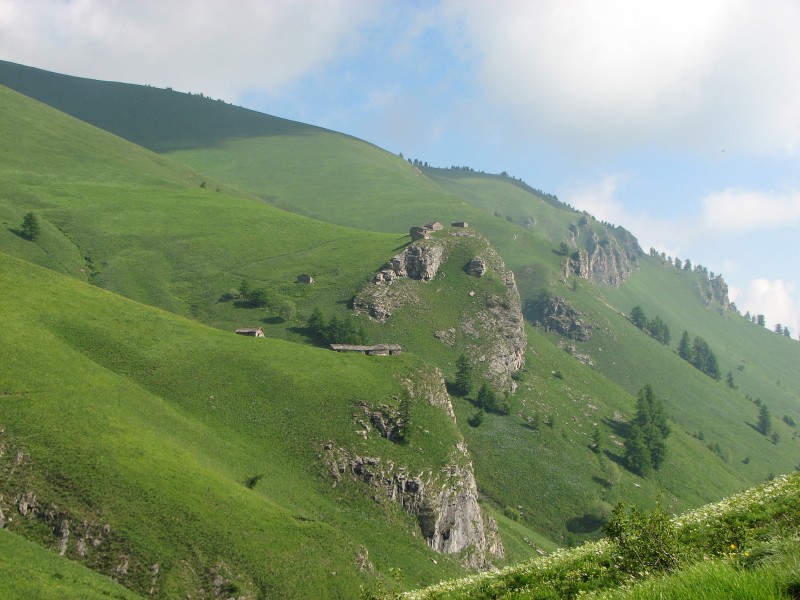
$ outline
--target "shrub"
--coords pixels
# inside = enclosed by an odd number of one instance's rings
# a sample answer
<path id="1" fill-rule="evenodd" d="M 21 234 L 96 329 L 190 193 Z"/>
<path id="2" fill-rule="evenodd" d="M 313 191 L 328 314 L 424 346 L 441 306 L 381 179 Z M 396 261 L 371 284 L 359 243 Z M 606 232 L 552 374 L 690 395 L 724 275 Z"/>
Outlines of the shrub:
<path id="1" fill-rule="evenodd" d="M 479 427 L 482 423 L 484 419 L 485 415 L 485 411 L 481 408 L 476 411 L 471 417 L 469 417 L 467 421 L 469 425 L 475 428 Z"/>
<path id="2" fill-rule="evenodd" d="M 604 527 L 604 531 L 614 545 L 612 552 L 614 561 L 621 571 L 636 576 L 658 571 L 672 571 L 681 564 L 681 548 L 677 528 L 662 508 L 659 501 L 655 509 L 648 513 L 641 513 L 635 508 L 628 509 L 622 502 L 614 508 L 610 520 Z"/>

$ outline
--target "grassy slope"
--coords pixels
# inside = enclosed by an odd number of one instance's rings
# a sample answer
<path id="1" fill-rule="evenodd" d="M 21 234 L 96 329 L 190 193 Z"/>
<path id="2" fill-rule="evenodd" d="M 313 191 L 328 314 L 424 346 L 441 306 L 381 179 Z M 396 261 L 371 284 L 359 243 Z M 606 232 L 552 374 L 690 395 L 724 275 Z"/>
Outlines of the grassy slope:
<path id="1" fill-rule="evenodd" d="M 0 567 L 0 595 L 7 598 L 37 598 L 43 600 L 81 599 L 90 600 L 109 598 L 124 600 L 133 599 L 141 597 L 118 584 L 72 561 L 58 556 L 19 536 L 4 530 L 0 530 L 0 553 L 3 557 Z"/>
<path id="2" fill-rule="evenodd" d="M 796 532 L 800 511 L 798 491 L 799 475 L 781 477 L 721 501 L 669 519 L 667 512 L 656 516 L 656 526 L 645 527 L 623 518 L 625 535 L 606 539 L 495 571 L 477 574 L 407 593 L 403 597 L 419 600 L 445 599 L 514 598 L 700 598 L 705 600 L 735 598 L 778 598 L 788 600 L 795 597 L 799 579 L 800 549 Z M 653 560 L 654 556 L 670 560 L 659 569 Z M 634 557 L 641 557 L 649 561 L 647 568 Z"/>
<path id="3" fill-rule="evenodd" d="M 6 89 L 0 88 L 0 136 L 19 141 L 0 168 L 0 220 L 5 226 L 0 232 L 0 249 L 36 263 L 90 281 L 129 297 L 225 328 L 265 323 L 278 336 L 293 336 L 288 324 L 269 320 L 270 312 L 243 309 L 219 299 L 247 277 L 254 286 L 267 286 L 272 300 L 288 300 L 305 313 L 318 304 L 334 306 L 347 301 L 384 255 L 393 253 L 405 242 L 400 236 L 362 232 L 329 225 L 280 211 L 211 180 L 201 189 L 201 176 L 145 150 L 75 120 Z M 33 210 L 42 224 L 42 237 L 34 244 L 12 233 L 26 212 Z M 295 285 L 294 279 L 301 272 L 309 272 L 317 278 L 314 286 Z"/>
<path id="4" fill-rule="evenodd" d="M 388 402 L 400 391 L 394 371 L 414 368 L 414 357 L 389 361 L 342 355 L 275 340 L 244 338 L 195 324 L 2 255 L 2 346 L 16 350 L 0 367 L 3 391 L 0 419 L 8 448 L 22 451 L 26 459 L 4 483 L 7 502 L 20 492 L 33 490 L 41 503 L 55 503 L 75 522 L 110 523 L 113 541 L 88 559 L 108 573 L 124 553 L 131 556 L 130 575 L 121 578 L 125 585 L 141 590 L 149 585 L 149 564 L 160 563 L 159 594 L 171 597 L 202 585 L 205 569 L 224 562 L 239 588 L 281 595 L 353 595 L 364 581 L 353 559 L 363 543 L 379 570 L 401 565 L 413 584 L 459 571 L 454 561 L 441 557 L 435 567 L 411 520 L 392 505 L 377 504 L 357 489 L 333 489 L 319 458 L 322 443 L 332 439 L 370 455 L 378 454 L 415 469 L 445 464 L 455 431 L 444 413 L 423 407 L 427 428 L 437 434 L 406 447 L 380 440 L 358 441 L 350 415 L 357 400 Z M 47 543 L 52 531 L 36 521 L 17 518 L 12 529 Z M 241 483 L 255 474 L 263 476 L 252 491 Z M 77 558 L 74 545 L 67 556 Z"/>
<path id="5" fill-rule="evenodd" d="M 794 437 L 794 429 L 779 420 L 783 414 L 798 417 L 797 391 L 800 387 L 800 379 L 796 367 L 800 354 L 800 344 L 757 327 L 732 312 L 724 313 L 713 307 L 706 307 L 699 292 L 700 275 L 662 266 L 659 261 L 647 258 L 629 281 L 618 289 L 607 288 L 602 292 L 619 311 L 627 313 L 636 304 L 640 304 L 648 316 L 660 315 L 672 331 L 672 349 L 662 346 L 613 313 L 608 313 L 613 333 L 601 332 L 591 344 L 600 369 L 632 392 L 644 381 L 651 382 L 660 393 L 674 420 L 688 432 L 705 434 L 705 444 L 718 443 L 730 456 L 730 466 L 749 482 L 754 483 L 774 473 L 791 471 L 796 463 L 798 439 Z M 721 373 L 732 372 L 739 389 L 733 390 L 722 381 L 715 381 L 687 365 L 673 350 L 684 329 L 707 340 L 718 358 Z M 777 446 L 754 430 L 759 408 L 745 398 L 745 394 L 763 398 L 773 413 L 773 427 L 782 437 Z"/>
<path id="6" fill-rule="evenodd" d="M 721 384 L 712 382 L 636 329 L 603 302 L 609 302 L 626 313 L 633 304 L 642 304 L 649 315 L 659 314 L 679 337 L 682 326 L 712 342 L 724 372 L 746 362 L 740 391 L 763 397 L 778 417 L 792 406 L 792 391 L 798 387 L 771 359 L 786 343 L 752 328 L 716 341 L 710 332 L 733 321 L 710 316 L 691 283 L 655 276 L 645 261 L 642 270 L 619 290 L 596 290 L 580 283 L 575 292 L 558 286 L 557 270 L 561 259 L 551 252 L 578 214 L 553 207 L 535 196 L 494 178 L 449 173 L 422 176 L 404 161 L 357 140 L 314 128 L 299 132 L 286 123 L 264 121 L 257 135 L 209 135 L 206 139 L 183 142 L 180 133 L 166 127 L 143 141 L 164 152 L 184 148 L 170 155 L 235 184 L 254 196 L 301 213 L 365 229 L 402 232 L 410 225 L 432 220 L 468 219 L 491 239 L 516 272 L 523 297 L 532 298 L 542 289 L 553 288 L 588 313 L 596 326 L 593 342 L 576 344 L 614 384 L 579 364 L 552 344 L 557 339 L 534 333 L 531 391 L 519 395 L 518 411 L 529 417 L 533 412 L 552 413 L 557 417 L 555 429 L 543 428 L 537 435 L 523 428 L 521 419 L 489 417 L 477 431 L 464 430 L 475 451 L 477 475 L 495 510 L 521 505 L 529 523 L 562 540 L 571 519 L 579 519 L 600 498 L 613 501 L 617 493 L 648 503 L 658 491 L 651 482 L 641 482 L 623 472 L 619 487 L 608 492 L 594 477 L 601 478 L 603 469 L 586 447 L 587 430 L 597 422 L 612 444 L 612 428 L 602 423 L 615 409 L 630 417 L 633 411 L 632 394 L 647 381 L 654 384 L 679 426 L 669 441 L 675 448 L 655 482 L 668 490 L 676 507 L 698 504 L 765 477 L 767 473 L 791 469 L 791 431 L 778 424 L 783 440 L 776 448 L 745 425 L 754 421 L 755 408 Z M 207 235 L 193 244 L 189 253 L 166 234 L 161 239 L 150 237 L 149 217 L 159 201 L 143 205 L 148 210 L 125 217 L 141 229 L 125 241 L 140 246 L 133 254 L 115 255 L 114 239 L 128 229 L 115 228 L 110 207 L 103 227 L 116 233 L 103 241 L 103 255 L 115 256 L 108 265 L 100 265 L 97 281 L 131 295 L 222 326 L 238 323 L 255 313 L 216 303 L 217 295 L 236 285 L 244 274 L 294 300 L 299 308 L 345 301 L 373 269 L 400 247 L 398 235 L 381 238 L 364 233 L 365 241 L 348 250 L 351 230 L 341 237 L 341 249 L 317 255 L 321 273 L 332 266 L 331 256 L 343 256 L 327 284 L 310 291 L 287 283 L 295 272 L 310 270 L 303 261 L 288 260 L 280 284 L 275 272 L 253 263 L 226 262 L 226 245 L 237 244 L 237 256 L 261 252 L 259 235 L 232 224 L 216 246 Z M 178 220 L 187 219 L 184 234 L 209 226 L 187 208 L 196 204 L 218 211 L 219 196 L 234 208 L 217 221 L 226 223 L 234 213 L 249 225 L 254 214 L 281 224 L 273 234 L 294 226 L 290 216 L 268 210 L 210 180 L 206 190 L 198 190 L 199 176 L 147 155 L 172 173 L 182 173 L 167 199 L 176 206 L 185 206 Z M 85 246 L 103 237 L 101 230 L 80 230 L 88 221 L 88 210 L 77 222 L 66 218 L 50 181 L 37 182 L 33 173 L 13 180 L 24 207 L 37 207 L 43 194 L 59 225 Z M 234 109 L 198 97 L 170 94 L 169 103 L 199 115 L 207 106 L 228 118 Z M 686 432 L 704 431 L 707 442 L 718 442 L 731 453 L 727 465 Z M 435 354 L 438 343 L 421 330 L 405 332 L 409 342 Z M 41 262 L 72 253 L 82 254 L 56 235 L 43 242 L 65 246 L 36 258 Z M 517 220 L 527 216 L 537 217 L 532 231 L 492 215 L 493 210 Z M 509 475 L 507 464 L 518 464 L 535 486 Z M 158 285 L 149 281 L 156 258 L 166 261 Z M 14 235 L 6 238 L 16 253 L 34 252 Z M 437 359 L 449 373 L 453 353 L 442 353 Z M 174 225 L 171 207 L 160 212 L 159 221 Z M 470 414 L 469 404 L 455 405 L 460 418 Z M 214 266 L 203 276 L 192 271 L 207 262 Z M 6 222 L 14 226 L 25 211 L 14 206 L 14 218 Z M 734 356 L 723 358 L 720 348 L 743 350 Z M 296 230 L 305 232 L 310 220 L 297 221 Z M 280 325 L 272 334 L 295 336 Z M 678 285 L 673 295 L 661 293 L 668 285 Z M 565 380 L 555 380 L 550 372 L 562 370 Z M 793 347 L 786 345 L 786 360 L 791 364 Z M 773 405 L 766 397 L 776 393 L 781 398 Z M 404 318 L 409 323 L 418 322 L 413 314 Z"/>

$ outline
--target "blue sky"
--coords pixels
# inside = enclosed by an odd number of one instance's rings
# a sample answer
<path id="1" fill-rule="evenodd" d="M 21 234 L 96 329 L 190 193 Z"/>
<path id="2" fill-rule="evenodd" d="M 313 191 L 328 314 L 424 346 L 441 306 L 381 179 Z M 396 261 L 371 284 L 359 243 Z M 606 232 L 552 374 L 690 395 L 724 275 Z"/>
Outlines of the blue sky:
<path id="1" fill-rule="evenodd" d="M 800 335 L 800 83 L 800 4 L 794 0 L 524 0 L 520 1 L 250 0 L 0 0 L 0 58 L 73 75 L 154 85 L 207 94 L 268 113 L 336 129 L 436 166 L 465 165 L 489 172 L 505 171 L 603 219 L 630 228 L 646 250 L 651 246 L 723 274 L 741 311 L 764 313 L 770 326 L 780 322 Z"/>

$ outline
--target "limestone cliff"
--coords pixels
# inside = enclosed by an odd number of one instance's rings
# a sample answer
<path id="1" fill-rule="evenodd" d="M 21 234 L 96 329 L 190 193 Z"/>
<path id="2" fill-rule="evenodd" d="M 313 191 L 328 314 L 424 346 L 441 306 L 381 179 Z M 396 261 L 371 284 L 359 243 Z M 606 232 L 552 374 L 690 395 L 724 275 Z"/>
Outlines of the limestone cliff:
<path id="1" fill-rule="evenodd" d="M 360 456 L 354 451 L 330 442 L 324 444 L 325 458 L 335 486 L 344 476 L 372 488 L 375 500 L 396 502 L 417 519 L 420 531 L 428 544 L 434 551 L 447 554 L 461 554 L 466 565 L 475 568 L 491 567 L 491 560 L 503 558 L 504 550 L 494 520 L 483 513 L 478 502 L 478 495 L 472 464 L 463 438 L 453 450 L 448 465 L 413 475 L 408 468 L 375 456 Z M 434 369 L 420 369 L 411 379 L 404 382 L 410 395 L 417 401 L 423 401 L 439 408 L 449 415 L 455 425 L 455 417 L 441 371 Z M 397 414 L 385 406 L 379 412 L 365 405 L 361 408 L 366 413 L 387 415 L 378 420 L 390 423 L 397 420 Z M 384 435 L 380 427 L 372 427 L 362 419 L 356 418 L 366 437 L 376 434 L 391 440 L 391 435 Z"/>
<path id="2" fill-rule="evenodd" d="M 643 253 L 635 237 L 624 229 L 607 226 L 600 238 L 593 230 L 588 229 L 584 236 L 583 248 L 579 248 L 565 265 L 565 275 L 572 274 L 596 284 L 618 286 L 638 267 L 638 259 Z M 575 227 L 569 230 L 573 243 L 577 244 L 576 240 L 581 228 Z M 588 228 L 588 220 L 583 219 L 584 227 Z"/>
<path id="3" fill-rule="evenodd" d="M 437 328 L 430 333 L 449 346 L 462 348 L 476 367 L 500 390 L 513 392 L 515 385 L 511 375 L 524 367 L 524 355 L 527 345 L 520 299 L 514 275 L 485 238 L 470 230 L 458 230 L 444 236 L 419 241 L 410 245 L 400 254 L 394 257 L 372 277 L 370 284 L 355 297 L 353 304 L 356 314 L 367 314 L 373 319 L 383 323 L 404 306 L 423 306 L 420 300 L 423 287 L 435 277 L 445 286 L 454 277 L 471 277 L 477 281 L 466 284 L 472 288 L 468 297 L 449 298 L 453 305 L 465 307 L 456 321 L 437 323 Z M 450 279 L 438 274 L 445 263 L 449 266 L 448 271 Z M 462 258 L 468 252 L 469 259 Z M 459 264 L 450 264 L 458 259 Z"/>
<path id="4" fill-rule="evenodd" d="M 506 268 L 503 261 L 487 241 L 480 238 L 486 246 L 482 250 L 480 276 L 489 271 L 493 271 L 502 281 L 504 290 L 487 294 L 478 305 L 464 313 L 461 323 L 461 330 L 464 336 L 468 353 L 476 363 L 486 364 L 486 375 L 498 389 L 513 391 L 516 385 L 511 376 L 514 372 L 522 369 L 525 365 L 524 355 L 527 345 L 521 302 L 513 272 Z M 474 269 L 477 258 L 472 260 L 467 267 L 468 271 L 477 274 Z"/>
<path id="5" fill-rule="evenodd" d="M 440 240 L 429 239 L 416 242 L 405 248 L 403 252 L 390 259 L 372 278 L 370 286 L 354 299 L 353 306 L 356 313 L 365 313 L 379 322 L 385 322 L 393 313 L 404 305 L 415 300 L 417 296 L 412 286 L 404 284 L 403 280 L 429 281 L 435 277 L 445 257 L 445 246 Z"/>
<path id="6" fill-rule="evenodd" d="M 706 290 L 705 298 L 707 304 L 717 303 L 723 311 L 727 311 L 731 309 L 731 305 L 728 294 L 728 287 L 721 274 L 711 277 L 708 281 L 708 290 Z"/>

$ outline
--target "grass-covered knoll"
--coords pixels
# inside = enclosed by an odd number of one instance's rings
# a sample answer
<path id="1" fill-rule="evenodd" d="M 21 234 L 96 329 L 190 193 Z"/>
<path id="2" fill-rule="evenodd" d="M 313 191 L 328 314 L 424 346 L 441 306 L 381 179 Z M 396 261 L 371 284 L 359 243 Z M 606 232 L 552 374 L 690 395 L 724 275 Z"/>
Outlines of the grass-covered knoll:
<path id="1" fill-rule="evenodd" d="M 145 594 L 153 583 L 153 564 L 159 565 L 155 594 L 165 598 L 212 589 L 217 575 L 244 594 L 267 596 L 353 596 L 375 576 L 360 570 L 356 558 L 366 552 L 379 573 L 402 567 L 407 587 L 461 572 L 457 559 L 439 555 L 435 565 L 414 520 L 393 503 L 376 503 L 356 485 L 335 487 L 321 458 L 323 444 L 331 440 L 369 456 L 381 456 L 414 472 L 447 465 L 457 434 L 447 414 L 424 405 L 416 415 L 427 431 L 416 430 L 408 445 L 358 437 L 352 415 L 359 401 L 394 404 L 402 391 L 400 377 L 413 373 L 419 363 L 412 355 L 390 358 L 340 354 L 276 340 L 246 338 L 200 325 L 0 254 L 0 280 L 5 291 L 0 302 L 0 343 L 15 350 L 0 364 L 2 445 L 2 511 L 14 517 L 9 529 L 55 549 L 62 520 L 71 522 L 66 556 L 116 578 L 127 587 Z M 29 492 L 36 497 L 25 519 L 11 503 Z"/>
<path id="2" fill-rule="evenodd" d="M 106 599 L 132 600 L 143 597 L 128 590 L 121 585 L 78 564 L 45 549 L 17 535 L 0 529 L 0 554 L 4 557 L 0 564 L 0 596 L 7 598 L 36 598 L 42 600 L 93 600 Z"/>
<path id="3" fill-rule="evenodd" d="M 466 200 L 472 205 L 498 218 L 536 232 L 540 236 L 557 246 L 562 241 L 566 240 L 570 225 L 577 222 L 581 216 L 549 197 L 543 197 L 520 182 L 501 175 L 494 175 L 454 169 L 439 169 L 427 168 L 422 171 L 444 189 Z"/>
<path id="4" fill-rule="evenodd" d="M 800 523 L 800 475 L 785 476 L 719 502 L 669 519 L 659 510 L 645 514 L 618 513 L 621 527 L 608 538 L 496 571 L 447 582 L 406 594 L 406 598 L 423 599 L 516 598 L 568 598 L 589 596 L 595 598 L 730 598 L 794 598 L 800 582 L 800 547 L 796 531 Z M 664 571 L 672 575 L 660 577 Z"/>

